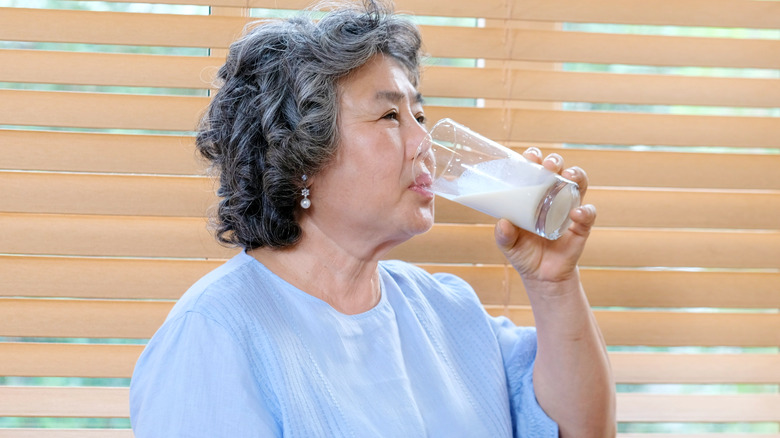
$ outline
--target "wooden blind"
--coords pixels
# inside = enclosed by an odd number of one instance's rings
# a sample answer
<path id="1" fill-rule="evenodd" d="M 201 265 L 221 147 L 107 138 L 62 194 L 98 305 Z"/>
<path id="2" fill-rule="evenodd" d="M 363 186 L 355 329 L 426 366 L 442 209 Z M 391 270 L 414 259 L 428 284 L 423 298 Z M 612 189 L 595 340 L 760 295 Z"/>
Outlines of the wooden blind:
<path id="1" fill-rule="evenodd" d="M 592 183 L 586 199 L 598 206 L 599 219 L 581 264 L 583 281 L 609 346 L 617 382 L 620 437 L 780 437 L 780 107 L 780 2 L 752 0 L 482 0 L 397 0 L 397 10 L 410 12 L 421 26 L 430 60 L 421 85 L 430 119 L 450 117 L 514 148 L 538 145 L 587 170 Z M 252 18 L 281 15 L 278 0 L 168 0 L 127 3 L 50 0 L 42 8 L 7 0 L 0 4 L 0 242 L 0 437 L 130 437 L 126 391 L 134 362 L 175 301 L 196 280 L 236 252 L 216 245 L 207 228 L 206 209 L 215 201 L 214 188 L 195 156 L 191 134 L 208 100 L 211 77 L 224 59 L 225 48 Z M 492 219 L 444 200 L 437 200 L 437 226 L 391 253 L 433 271 L 453 272 L 470 281 L 491 313 L 508 315 L 519 324 L 534 324 L 522 284 L 492 243 Z M 306 8 L 307 0 L 287 0 L 284 9 Z"/>

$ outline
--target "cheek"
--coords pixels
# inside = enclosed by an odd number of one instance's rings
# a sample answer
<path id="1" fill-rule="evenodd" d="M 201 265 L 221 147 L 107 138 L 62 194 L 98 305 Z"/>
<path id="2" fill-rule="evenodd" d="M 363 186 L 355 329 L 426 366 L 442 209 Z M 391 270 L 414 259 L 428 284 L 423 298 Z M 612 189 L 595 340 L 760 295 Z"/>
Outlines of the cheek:
<path id="1" fill-rule="evenodd" d="M 404 152 L 400 142 L 394 130 L 384 130 L 375 128 L 364 132 L 357 132 L 353 131 L 348 134 L 344 134 L 347 140 L 342 143 L 333 168 L 334 175 L 345 185 L 344 189 L 352 196 L 387 196 L 396 191 L 403 180 Z"/>

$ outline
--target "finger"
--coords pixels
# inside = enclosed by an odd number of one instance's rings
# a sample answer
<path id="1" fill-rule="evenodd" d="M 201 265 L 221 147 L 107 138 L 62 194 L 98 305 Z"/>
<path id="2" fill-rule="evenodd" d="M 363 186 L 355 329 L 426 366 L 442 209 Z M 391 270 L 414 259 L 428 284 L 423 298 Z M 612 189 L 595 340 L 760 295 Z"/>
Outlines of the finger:
<path id="1" fill-rule="evenodd" d="M 563 169 L 563 158 L 559 154 L 555 153 L 551 153 L 543 160 L 542 165 L 547 169 L 553 172 L 558 173 Z"/>
<path id="2" fill-rule="evenodd" d="M 587 190 L 589 184 L 589 180 L 586 172 L 580 167 L 575 166 L 564 170 L 561 174 L 562 176 L 578 184 L 581 196 L 583 196 Z"/>
<path id="3" fill-rule="evenodd" d="M 595 222 L 597 216 L 597 212 L 595 206 L 591 204 L 587 204 L 571 210 L 570 216 L 572 220 L 572 225 L 568 228 L 576 235 L 586 237 L 588 236 Z"/>
<path id="4" fill-rule="evenodd" d="M 542 162 L 542 155 L 541 150 L 535 147 L 530 147 L 524 151 L 522 155 L 531 162 L 539 164 Z"/>

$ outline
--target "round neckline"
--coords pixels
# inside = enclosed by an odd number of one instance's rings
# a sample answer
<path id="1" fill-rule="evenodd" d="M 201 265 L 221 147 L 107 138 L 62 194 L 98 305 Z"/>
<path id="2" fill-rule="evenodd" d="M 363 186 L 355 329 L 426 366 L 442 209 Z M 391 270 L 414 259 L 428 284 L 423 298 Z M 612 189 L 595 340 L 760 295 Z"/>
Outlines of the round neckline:
<path id="1" fill-rule="evenodd" d="M 238 256 L 242 257 L 265 273 L 269 274 L 273 278 L 278 282 L 284 285 L 287 290 L 293 293 L 296 298 L 309 302 L 319 307 L 323 307 L 330 313 L 340 318 L 356 320 L 369 317 L 387 307 L 388 303 L 386 296 L 386 290 L 384 277 L 382 273 L 382 269 L 378 266 L 379 280 L 379 288 L 380 298 L 376 305 L 369 309 L 363 312 L 355 314 L 347 314 L 339 311 L 325 301 L 293 285 L 278 275 L 258 260 L 250 255 L 244 250 Z"/>

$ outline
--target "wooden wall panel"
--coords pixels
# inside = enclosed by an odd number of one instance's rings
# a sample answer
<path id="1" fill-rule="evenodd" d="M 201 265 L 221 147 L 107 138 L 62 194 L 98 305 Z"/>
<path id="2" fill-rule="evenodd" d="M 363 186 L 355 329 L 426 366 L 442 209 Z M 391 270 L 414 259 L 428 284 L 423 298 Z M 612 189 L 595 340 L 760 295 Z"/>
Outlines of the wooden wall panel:
<path id="1" fill-rule="evenodd" d="M 742 69 L 780 69 L 780 40 L 765 36 L 780 27 L 780 2 L 747 0 L 590 0 L 486 0 L 397 0 L 398 9 L 424 15 L 485 18 L 483 27 L 422 26 L 426 50 L 434 57 L 478 58 L 485 68 L 427 67 L 420 87 L 426 96 L 473 99 L 477 107 L 427 106 L 428 119 L 451 117 L 517 150 L 536 144 L 589 171 L 591 186 L 586 199 L 599 207 L 599 219 L 581 263 L 581 277 L 609 345 L 628 346 L 631 352 L 610 352 L 617 382 L 629 384 L 731 384 L 770 385 L 778 383 L 780 332 L 780 149 L 777 78 L 704 77 L 712 66 L 735 75 Z M 142 345 L 29 342 L 37 337 L 146 338 L 158 328 L 176 299 L 195 281 L 238 251 L 215 244 L 204 214 L 216 199 L 188 132 L 195 130 L 226 48 L 250 20 L 247 8 L 279 7 L 277 0 L 149 0 L 144 3 L 212 6 L 211 15 L 104 12 L 15 8 L 0 8 L 0 40 L 22 42 L 25 49 L 0 49 L 0 82 L 22 84 L 27 91 L 0 89 L 0 336 L 19 338 L 0 342 L 0 377 L 128 378 Z M 390 255 L 414 262 L 431 272 L 453 272 L 471 283 L 489 312 L 528 326 L 534 322 L 521 280 L 493 244 L 492 218 L 440 200 L 434 229 L 394 250 Z M 621 422 L 780 422 L 778 394 L 620 394 L 618 415 Z M 0 387 L 0 417 L 127 417 L 127 388 Z M 699 37 L 561 31 L 561 22 L 748 28 L 737 38 L 725 36 Z M 36 42 L 200 48 L 204 56 L 101 53 L 102 46 L 37 50 Z M 656 74 L 588 73 L 561 71 L 562 62 L 700 68 L 690 77 L 649 69 Z M 0 437 L 51 438 L 131 438 L 128 430 L 0 429 Z M 632 105 L 607 111 L 571 111 L 562 102 Z M 648 346 L 680 348 L 686 354 L 637 352 Z M 619 438 L 682 437 L 675 434 L 624 434 Z M 691 106 L 706 106 L 705 115 L 679 115 Z M 308 0 L 289 0 L 284 8 L 304 8 Z M 760 353 L 736 353 L 738 347 L 760 347 Z M 100 87 L 145 87 L 119 93 Z M 689 347 L 730 347 L 718 348 L 691 353 Z M 719 434 L 724 438 L 747 438 L 746 434 Z M 749 438 L 780 438 L 775 432 Z"/>

